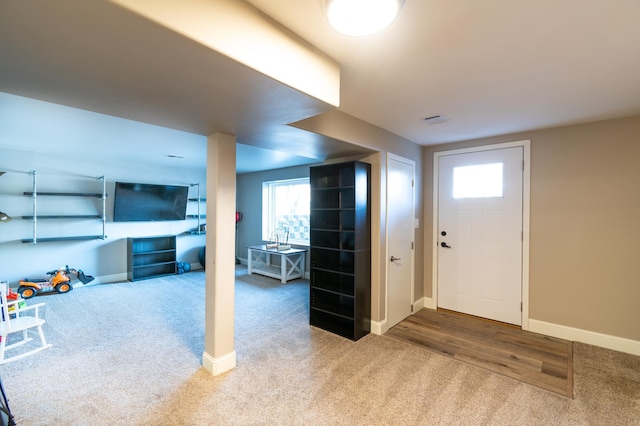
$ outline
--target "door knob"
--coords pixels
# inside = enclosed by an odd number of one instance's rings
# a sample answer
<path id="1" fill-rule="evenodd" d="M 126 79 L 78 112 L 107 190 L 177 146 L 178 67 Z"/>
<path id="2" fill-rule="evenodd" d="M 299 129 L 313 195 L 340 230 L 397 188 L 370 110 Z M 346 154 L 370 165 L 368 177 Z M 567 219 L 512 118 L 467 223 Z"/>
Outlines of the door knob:
<path id="1" fill-rule="evenodd" d="M 446 248 L 453 248 L 446 243 L 447 242 L 442 242 L 441 245 L 441 247 Z"/>
<path id="2" fill-rule="evenodd" d="M 393 254 L 390 258 L 390 261 L 393 262 L 397 260 L 398 260 L 398 261 L 402 259 L 400 258 L 394 257 Z"/>

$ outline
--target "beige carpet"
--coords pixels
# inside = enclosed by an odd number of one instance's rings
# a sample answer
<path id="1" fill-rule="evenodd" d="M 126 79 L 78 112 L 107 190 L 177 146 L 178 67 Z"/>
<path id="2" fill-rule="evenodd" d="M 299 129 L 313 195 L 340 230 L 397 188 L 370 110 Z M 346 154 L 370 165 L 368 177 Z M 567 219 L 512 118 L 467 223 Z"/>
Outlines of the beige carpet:
<path id="1" fill-rule="evenodd" d="M 308 282 L 299 280 L 284 285 L 273 279 L 242 275 L 246 270 L 240 267 L 236 290 L 236 346 L 238 365 L 232 372 L 214 378 L 202 368 L 204 272 L 193 272 L 179 276 L 132 283 L 87 286 L 63 295 L 44 296 L 34 300 L 47 302 L 45 332 L 53 347 L 32 357 L 0 367 L 0 372 L 18 425 L 431 425 L 435 424 L 576 425 L 640 425 L 640 358 L 582 344 L 575 344 L 574 400 L 478 368 L 383 336 L 368 335 L 356 343 L 308 326 Z"/>

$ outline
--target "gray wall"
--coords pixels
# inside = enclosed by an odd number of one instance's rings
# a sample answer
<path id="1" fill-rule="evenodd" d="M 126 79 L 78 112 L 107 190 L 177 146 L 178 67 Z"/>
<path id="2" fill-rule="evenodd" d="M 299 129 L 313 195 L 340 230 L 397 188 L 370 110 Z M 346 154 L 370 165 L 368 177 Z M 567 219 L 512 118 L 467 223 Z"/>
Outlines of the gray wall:
<path id="1" fill-rule="evenodd" d="M 309 177 L 309 172 L 310 166 L 300 166 L 296 167 L 277 169 L 261 172 L 247 173 L 237 175 L 236 188 L 237 210 L 243 214 L 243 219 L 238 223 L 237 228 L 238 234 L 237 239 L 236 256 L 244 262 L 247 258 L 247 246 L 263 244 L 262 235 L 262 183 L 268 181 Z M 309 256 L 307 255 L 306 260 L 307 264 L 306 268 L 307 274 L 309 270 Z M 308 248 L 304 246 L 300 248 Z"/>
<path id="2" fill-rule="evenodd" d="M 551 323 L 640 341 L 640 308 L 640 280 L 638 270 L 638 242 L 640 238 L 640 116 L 628 118 L 534 131 L 426 148 L 424 154 L 425 213 L 432 212 L 432 173 L 434 152 L 472 146 L 531 139 L 530 256 L 530 318 Z M 427 243 L 424 258 L 425 295 L 431 295 L 432 247 Z M 432 223 L 425 220 L 425 241 L 431 241 Z"/>
<path id="3" fill-rule="evenodd" d="M 62 106 L 24 99 L 24 111 L 13 105 L 11 111 L 12 123 L 2 123 L 0 134 L 0 171 L 8 172 L 0 177 L 0 210 L 13 218 L 9 223 L 0 223 L 0 280 L 7 280 L 13 288 L 21 278 L 44 277 L 46 272 L 65 265 L 76 268 L 96 277 L 96 282 L 110 282 L 126 278 L 126 237 L 133 236 L 177 234 L 177 260 L 191 263 L 198 268 L 198 249 L 205 244 L 204 236 L 183 235 L 185 231 L 196 227 L 196 220 L 168 222 L 136 222 L 112 223 L 114 181 L 183 185 L 200 182 L 202 195 L 206 193 L 205 176 L 206 139 L 199 136 Z M 32 214 L 32 199 L 22 193 L 32 190 L 32 178 L 27 172 L 37 170 L 38 191 L 89 192 L 101 192 L 101 185 L 94 177 L 105 175 L 107 184 L 107 211 L 106 240 L 101 240 L 23 244 L 19 240 L 32 237 L 32 222 L 19 217 Z M 156 167 L 145 165 L 143 159 L 132 158 L 128 161 L 108 161 L 96 156 L 78 157 L 64 150 L 65 142 L 72 137 L 83 137 L 87 144 L 106 143 L 113 138 L 130 138 L 131 144 L 140 143 L 145 134 L 147 138 L 168 137 L 178 144 L 202 140 L 203 168 L 197 169 Z M 98 220 L 41 220 L 37 224 L 39 237 L 101 234 L 102 228 Z M 38 214 L 89 214 L 96 208 L 102 208 L 96 200 L 65 198 L 46 199 L 38 197 Z M 30 145 L 40 143 L 43 137 L 49 143 L 60 147 L 59 154 L 45 155 L 27 150 Z M 25 150 L 3 148 L 3 140 L 22 140 Z M 190 203 L 187 213 L 195 213 L 196 204 Z"/>
<path id="4" fill-rule="evenodd" d="M 363 121 L 337 110 L 326 112 L 294 124 L 298 127 L 333 138 L 372 149 L 372 154 L 360 159 L 371 164 L 372 184 L 372 321 L 384 323 L 386 319 L 386 271 L 388 255 L 386 251 L 387 234 L 386 223 L 387 218 L 386 207 L 386 168 L 387 154 L 391 153 L 415 161 L 415 218 L 420 219 L 421 228 L 425 220 L 423 209 L 423 156 L 423 147 L 386 130 Z M 415 256 L 414 275 L 415 281 L 414 302 L 423 297 L 423 245 L 423 232 L 419 227 L 415 232 Z"/>

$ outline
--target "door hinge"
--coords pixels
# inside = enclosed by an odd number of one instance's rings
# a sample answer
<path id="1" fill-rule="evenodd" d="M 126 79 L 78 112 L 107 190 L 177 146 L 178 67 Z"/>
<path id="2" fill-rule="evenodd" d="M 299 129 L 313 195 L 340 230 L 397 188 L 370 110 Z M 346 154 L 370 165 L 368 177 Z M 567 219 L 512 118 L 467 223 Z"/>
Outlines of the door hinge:
<path id="1" fill-rule="evenodd" d="M 411 245 L 411 249 L 414 250 L 414 244 L 412 241 Z"/>
<path id="2" fill-rule="evenodd" d="M 411 184 L 412 187 L 414 187 L 414 179 L 412 179 Z"/>
<path id="3" fill-rule="evenodd" d="M 525 162 L 526 161 L 522 160 L 522 171 L 526 170 L 525 169 Z"/>
<path id="4" fill-rule="evenodd" d="M 412 303 L 411 308 L 411 313 L 414 313 L 414 306 Z"/>
<path id="5" fill-rule="evenodd" d="M 523 310 L 523 304 L 521 301 L 520 311 L 522 312 Z"/>

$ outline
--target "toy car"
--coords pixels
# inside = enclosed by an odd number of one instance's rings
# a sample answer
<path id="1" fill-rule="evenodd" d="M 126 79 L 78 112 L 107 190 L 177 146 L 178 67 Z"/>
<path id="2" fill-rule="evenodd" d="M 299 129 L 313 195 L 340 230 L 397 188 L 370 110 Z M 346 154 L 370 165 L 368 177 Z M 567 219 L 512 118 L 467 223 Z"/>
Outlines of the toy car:
<path id="1" fill-rule="evenodd" d="M 40 293 L 45 292 L 56 291 L 59 293 L 65 293 L 71 291 L 73 288 L 70 283 L 71 279 L 70 274 L 75 274 L 82 283 L 85 284 L 92 281 L 94 277 L 85 275 L 82 270 L 69 269 L 68 265 L 46 273 L 50 276 L 48 279 L 37 279 L 33 280 L 26 278 L 20 281 L 19 286 L 17 291 L 23 299 L 29 299 Z"/>

